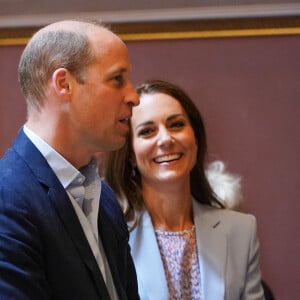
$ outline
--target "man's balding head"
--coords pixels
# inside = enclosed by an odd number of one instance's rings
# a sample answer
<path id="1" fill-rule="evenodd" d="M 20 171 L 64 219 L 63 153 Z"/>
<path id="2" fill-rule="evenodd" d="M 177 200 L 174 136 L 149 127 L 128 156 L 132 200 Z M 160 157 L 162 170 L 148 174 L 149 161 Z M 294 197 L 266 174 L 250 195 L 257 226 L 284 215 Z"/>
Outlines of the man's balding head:
<path id="1" fill-rule="evenodd" d="M 25 48 L 20 60 L 18 72 L 21 89 L 27 102 L 28 110 L 33 109 L 38 110 L 43 106 L 45 99 L 45 89 L 52 75 L 55 70 L 62 67 L 69 70 L 79 83 L 84 83 L 84 73 L 87 66 L 94 62 L 95 57 L 92 45 L 92 38 L 94 33 L 103 34 L 104 38 L 103 43 L 110 39 L 117 39 L 121 40 L 101 23 L 77 21 L 73 20 L 67 20 L 50 24 L 44 27 L 35 33 Z"/>

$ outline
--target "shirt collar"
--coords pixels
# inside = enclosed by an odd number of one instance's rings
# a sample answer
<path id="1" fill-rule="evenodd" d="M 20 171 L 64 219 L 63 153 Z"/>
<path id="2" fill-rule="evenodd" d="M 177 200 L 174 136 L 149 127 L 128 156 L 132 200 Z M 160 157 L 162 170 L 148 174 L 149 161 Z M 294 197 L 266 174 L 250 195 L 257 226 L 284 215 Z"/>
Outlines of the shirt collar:
<path id="1" fill-rule="evenodd" d="M 55 150 L 46 142 L 35 133 L 31 130 L 24 124 L 24 132 L 31 141 L 38 149 L 45 158 L 52 169 L 65 189 L 71 184 L 80 185 L 85 181 L 85 176 L 82 175 L 80 171 L 79 171 L 62 156 Z"/>

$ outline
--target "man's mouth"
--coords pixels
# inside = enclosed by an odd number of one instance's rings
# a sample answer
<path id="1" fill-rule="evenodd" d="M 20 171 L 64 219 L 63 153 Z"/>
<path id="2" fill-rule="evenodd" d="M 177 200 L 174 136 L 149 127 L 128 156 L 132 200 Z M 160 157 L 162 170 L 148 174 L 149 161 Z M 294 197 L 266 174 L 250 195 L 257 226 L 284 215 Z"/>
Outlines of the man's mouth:
<path id="1" fill-rule="evenodd" d="M 123 118 L 125 119 L 121 119 L 120 122 L 124 124 L 129 125 L 129 118 Z"/>

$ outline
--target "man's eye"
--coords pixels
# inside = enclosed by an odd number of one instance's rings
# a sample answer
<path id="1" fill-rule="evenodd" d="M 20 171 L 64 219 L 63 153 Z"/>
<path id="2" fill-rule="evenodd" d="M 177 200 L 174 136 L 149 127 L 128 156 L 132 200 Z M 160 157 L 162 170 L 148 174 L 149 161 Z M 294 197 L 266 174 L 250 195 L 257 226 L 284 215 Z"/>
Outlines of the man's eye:
<path id="1" fill-rule="evenodd" d="M 113 79 L 117 84 L 118 86 L 122 86 L 124 82 L 124 77 L 122 75 L 118 75 L 113 78 Z"/>

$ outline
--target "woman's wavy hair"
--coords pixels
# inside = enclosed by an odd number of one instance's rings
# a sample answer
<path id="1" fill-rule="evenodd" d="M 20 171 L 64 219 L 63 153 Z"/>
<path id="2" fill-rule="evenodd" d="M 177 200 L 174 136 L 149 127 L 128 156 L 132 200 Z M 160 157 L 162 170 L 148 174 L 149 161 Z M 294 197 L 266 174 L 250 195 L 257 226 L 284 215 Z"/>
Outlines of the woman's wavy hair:
<path id="1" fill-rule="evenodd" d="M 179 102 L 185 111 L 190 121 L 194 132 L 198 147 L 197 157 L 195 165 L 191 171 L 190 178 L 191 192 L 194 199 L 200 203 L 211 206 L 216 206 L 223 207 L 216 197 L 210 186 L 206 176 L 204 166 L 207 147 L 206 136 L 203 120 L 199 111 L 194 103 L 184 90 L 177 86 L 169 82 L 161 80 L 148 80 L 136 88 L 139 95 L 163 93 L 172 97 Z M 106 154 L 104 177 L 116 194 L 124 211 L 125 217 L 127 222 L 131 222 L 131 229 L 133 229 L 139 220 L 140 214 L 143 208 L 143 202 L 141 190 L 141 176 L 137 168 L 132 165 L 134 153 L 132 147 L 132 134 L 130 134 L 128 141 L 121 149 Z"/>

